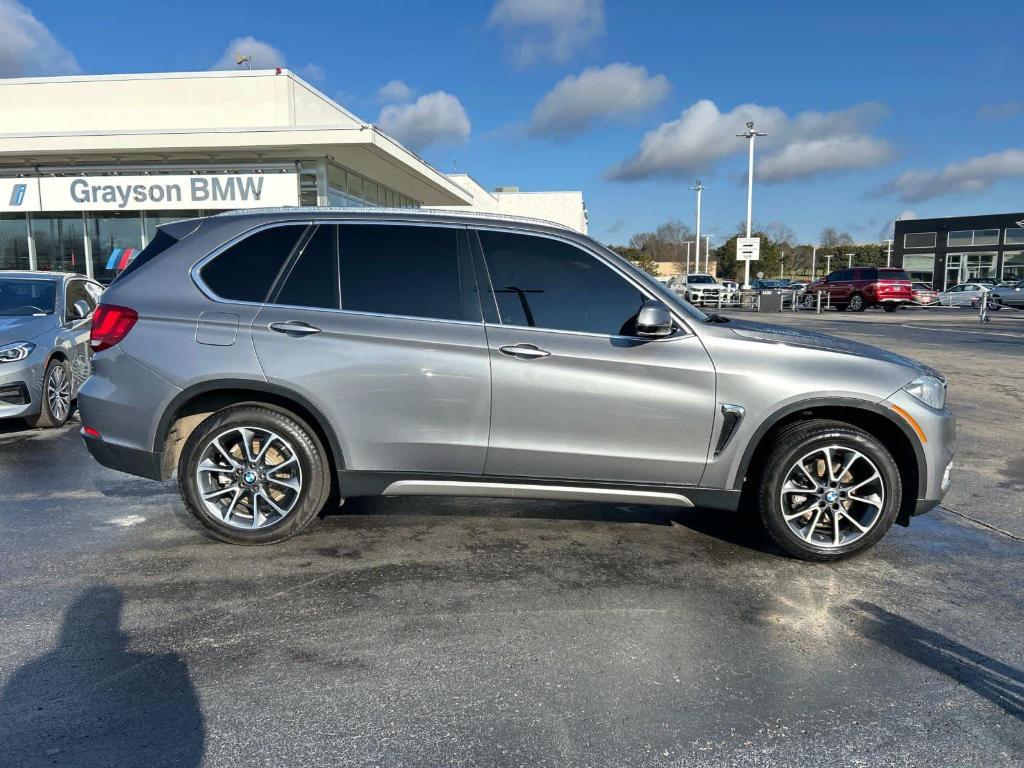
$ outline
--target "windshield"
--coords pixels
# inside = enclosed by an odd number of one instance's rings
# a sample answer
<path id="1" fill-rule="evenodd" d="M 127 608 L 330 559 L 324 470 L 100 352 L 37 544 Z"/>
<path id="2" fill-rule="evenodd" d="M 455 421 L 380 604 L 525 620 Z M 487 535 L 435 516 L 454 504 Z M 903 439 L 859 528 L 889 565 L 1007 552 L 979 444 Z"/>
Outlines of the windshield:
<path id="1" fill-rule="evenodd" d="M 0 279 L 0 316 L 28 316 L 52 314 L 55 310 L 56 282 L 50 280 Z"/>
<path id="2" fill-rule="evenodd" d="M 717 284 L 717 281 L 713 277 L 706 275 L 692 275 L 687 278 L 687 282 L 691 284 Z"/>

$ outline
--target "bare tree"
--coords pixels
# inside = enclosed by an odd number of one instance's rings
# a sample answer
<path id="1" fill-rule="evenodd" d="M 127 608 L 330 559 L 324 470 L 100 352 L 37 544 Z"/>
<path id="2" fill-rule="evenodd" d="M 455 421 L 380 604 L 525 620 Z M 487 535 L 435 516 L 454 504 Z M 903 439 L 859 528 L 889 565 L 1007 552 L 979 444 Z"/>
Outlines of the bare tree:
<path id="1" fill-rule="evenodd" d="M 855 242 L 848 232 L 842 232 L 833 227 L 826 227 L 821 232 L 819 236 L 819 245 L 826 248 L 851 245 Z"/>

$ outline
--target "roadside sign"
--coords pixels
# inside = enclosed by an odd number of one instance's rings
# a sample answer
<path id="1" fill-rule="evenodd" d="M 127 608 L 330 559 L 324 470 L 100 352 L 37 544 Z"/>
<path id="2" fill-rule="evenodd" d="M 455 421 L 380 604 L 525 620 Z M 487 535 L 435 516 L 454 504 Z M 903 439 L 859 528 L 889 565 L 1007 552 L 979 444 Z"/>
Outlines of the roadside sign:
<path id="1" fill-rule="evenodd" d="M 737 253 L 736 257 L 738 261 L 759 261 L 760 238 L 754 237 L 748 238 L 742 237 L 737 239 Z"/>

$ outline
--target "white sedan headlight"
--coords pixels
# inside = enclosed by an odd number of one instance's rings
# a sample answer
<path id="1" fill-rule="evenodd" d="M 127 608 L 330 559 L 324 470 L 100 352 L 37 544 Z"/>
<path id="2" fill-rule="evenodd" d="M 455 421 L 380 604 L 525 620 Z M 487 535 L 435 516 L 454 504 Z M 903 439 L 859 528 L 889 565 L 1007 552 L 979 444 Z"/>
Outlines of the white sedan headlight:
<path id="1" fill-rule="evenodd" d="M 945 382 L 934 376 L 925 374 L 903 387 L 903 390 L 923 403 L 935 409 L 940 410 L 945 406 L 946 388 Z"/>
<path id="2" fill-rule="evenodd" d="M 0 363 L 13 362 L 17 362 L 26 359 L 32 352 L 35 348 L 35 345 L 29 342 L 18 342 L 0 347 Z"/>

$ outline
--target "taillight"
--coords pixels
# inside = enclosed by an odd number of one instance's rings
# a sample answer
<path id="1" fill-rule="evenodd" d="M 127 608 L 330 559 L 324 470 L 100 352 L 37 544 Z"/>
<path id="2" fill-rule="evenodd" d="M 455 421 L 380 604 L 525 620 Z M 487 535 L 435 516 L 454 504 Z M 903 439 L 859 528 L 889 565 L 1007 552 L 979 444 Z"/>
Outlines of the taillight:
<path id="1" fill-rule="evenodd" d="M 100 304 L 96 309 L 92 319 L 90 343 L 93 352 L 98 352 L 109 348 L 121 342 L 127 335 L 138 319 L 138 313 L 133 309 L 121 306 Z"/>

